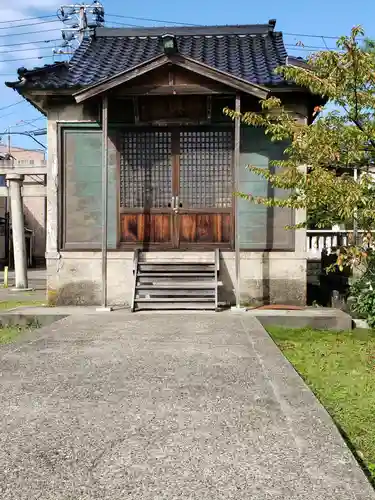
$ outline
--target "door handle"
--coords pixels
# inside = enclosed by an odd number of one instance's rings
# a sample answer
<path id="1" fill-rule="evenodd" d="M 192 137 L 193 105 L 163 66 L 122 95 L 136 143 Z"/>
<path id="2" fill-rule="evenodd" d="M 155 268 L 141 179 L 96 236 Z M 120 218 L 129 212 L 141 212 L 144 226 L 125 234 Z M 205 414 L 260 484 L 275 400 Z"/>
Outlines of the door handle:
<path id="1" fill-rule="evenodd" d="M 175 209 L 175 196 L 172 196 L 171 201 L 171 203 L 168 203 L 168 207 L 174 209 Z"/>

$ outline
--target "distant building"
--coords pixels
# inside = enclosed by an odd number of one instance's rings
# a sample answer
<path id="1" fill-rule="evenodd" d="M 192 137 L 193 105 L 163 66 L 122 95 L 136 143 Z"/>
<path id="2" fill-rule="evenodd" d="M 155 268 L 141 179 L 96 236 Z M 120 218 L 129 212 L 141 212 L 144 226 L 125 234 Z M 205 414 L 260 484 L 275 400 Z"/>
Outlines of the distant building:
<path id="1" fill-rule="evenodd" d="M 45 222 L 46 216 L 46 202 L 44 197 L 24 197 L 24 203 L 25 225 L 34 232 L 34 256 L 36 261 L 41 262 L 45 257 L 45 246 L 46 234 L 45 230 L 46 226 Z M 37 165 L 42 163 L 45 159 L 45 154 L 44 150 L 33 150 L 12 146 L 10 152 L 10 159 L 9 154 L 8 145 L 0 145 L 0 160 L 13 159 L 15 165 L 21 165 L 32 164 Z M 34 175 L 25 177 L 24 183 L 44 183 L 44 176 L 39 176 Z M 0 196 L 0 218 L 4 217 L 7 210 L 6 203 L 6 198 Z M 0 243 L 0 260 L 5 258 L 4 246 L 3 242 Z M 0 186 L 5 186 L 5 179 L 0 175 Z"/>

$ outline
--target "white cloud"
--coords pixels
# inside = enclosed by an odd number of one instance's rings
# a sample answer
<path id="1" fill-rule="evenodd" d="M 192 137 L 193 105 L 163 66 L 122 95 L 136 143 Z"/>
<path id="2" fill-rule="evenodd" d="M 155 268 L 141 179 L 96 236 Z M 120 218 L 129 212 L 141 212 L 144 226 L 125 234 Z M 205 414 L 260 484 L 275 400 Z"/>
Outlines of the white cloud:
<path id="1" fill-rule="evenodd" d="M 37 0 L 33 1 L 29 0 L 17 0 L 17 8 L 16 10 L 22 13 L 23 11 L 23 16 L 20 16 L 20 18 L 30 16 L 33 11 L 51 9 L 59 6 L 59 2 L 56 2 L 56 0 Z M 6 11 L 9 6 L 9 1 L 5 0 L 0 0 L 0 6 L 3 10 L 2 11 L 2 16 L 4 11 Z"/>

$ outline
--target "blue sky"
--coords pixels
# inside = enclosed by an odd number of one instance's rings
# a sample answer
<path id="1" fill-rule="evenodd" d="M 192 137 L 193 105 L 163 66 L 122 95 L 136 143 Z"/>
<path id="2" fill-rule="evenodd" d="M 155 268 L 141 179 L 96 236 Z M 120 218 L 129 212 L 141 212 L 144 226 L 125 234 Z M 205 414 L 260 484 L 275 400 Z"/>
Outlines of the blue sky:
<path id="1" fill-rule="evenodd" d="M 290 54 L 304 56 L 308 54 L 308 47 L 334 47 L 336 41 L 327 37 L 334 37 L 349 33 L 353 25 L 361 24 L 370 38 L 375 38 L 375 1 L 365 0 L 354 2 L 347 0 L 316 0 L 308 2 L 300 0 L 294 0 L 259 2 L 244 0 L 213 0 L 165 1 L 146 0 L 135 2 L 125 2 L 121 0 L 103 0 L 107 25 L 116 26 L 120 23 L 138 25 L 163 25 L 163 23 L 143 21 L 131 18 L 144 18 L 179 23 L 206 24 L 246 24 L 265 23 L 274 17 L 277 21 L 276 29 L 284 32 L 285 43 Z M 20 100 L 18 94 L 4 86 L 3 81 L 17 80 L 16 71 L 18 67 L 23 66 L 30 68 L 53 62 L 52 48 L 59 43 L 54 41 L 60 38 L 61 24 L 54 15 L 61 3 L 54 0 L 17 0 L 12 3 L 17 7 L 11 7 L 12 2 L 0 0 L 0 79 L 1 83 L 0 102 L 0 133 L 4 133 L 10 125 L 11 130 L 20 132 L 45 126 L 45 121 L 37 111 L 27 102 L 3 109 Z M 38 147 L 31 139 L 14 135 L 11 142 L 15 145 L 29 147 Z M 303 42 L 305 49 L 295 47 L 297 42 Z M 36 16 L 41 19 L 13 21 Z M 313 38 L 305 35 L 324 36 L 328 38 Z M 129 16 L 124 18 L 114 17 L 114 15 Z M 29 26 L 18 26 L 22 24 L 34 24 Z"/>

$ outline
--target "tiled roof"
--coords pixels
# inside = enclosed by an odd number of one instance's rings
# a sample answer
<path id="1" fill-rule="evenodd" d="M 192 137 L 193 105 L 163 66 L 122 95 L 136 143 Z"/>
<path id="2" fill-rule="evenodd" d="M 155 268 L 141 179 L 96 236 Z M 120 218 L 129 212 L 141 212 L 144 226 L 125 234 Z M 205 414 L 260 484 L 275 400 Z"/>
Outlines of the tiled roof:
<path id="1" fill-rule="evenodd" d="M 275 68 L 286 63 L 287 54 L 284 46 L 282 33 L 274 31 L 274 22 L 270 20 L 269 24 L 263 25 L 199 27 L 133 28 L 126 29 L 120 28 L 98 28 L 95 36 L 82 42 L 69 64 L 59 63 L 30 71 L 18 70 L 22 82 L 8 83 L 11 87 L 54 89 L 73 88 L 82 88 L 92 85 L 163 54 L 161 43 L 161 36 L 166 33 L 175 35 L 177 42 L 179 53 L 213 68 L 255 84 L 267 86 L 277 86 L 284 83 L 282 77 L 274 74 Z"/>

